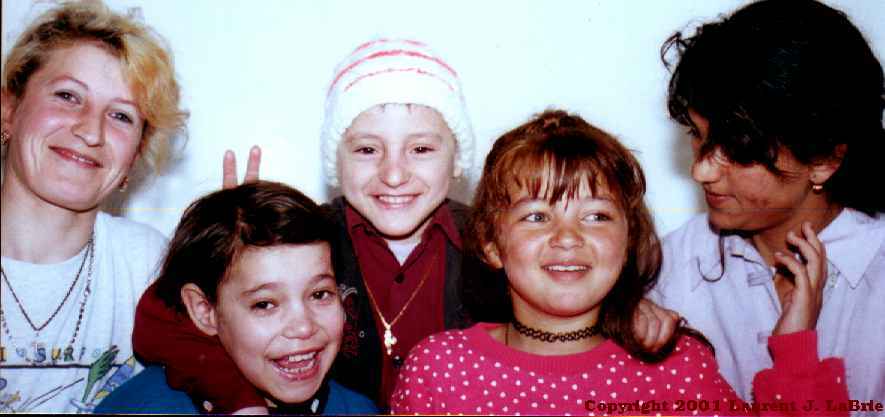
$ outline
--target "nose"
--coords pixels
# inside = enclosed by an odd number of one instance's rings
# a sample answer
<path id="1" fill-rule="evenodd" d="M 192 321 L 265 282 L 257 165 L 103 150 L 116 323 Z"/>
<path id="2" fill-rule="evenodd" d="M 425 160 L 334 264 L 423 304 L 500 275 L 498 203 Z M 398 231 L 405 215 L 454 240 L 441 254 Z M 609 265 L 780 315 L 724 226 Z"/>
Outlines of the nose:
<path id="1" fill-rule="evenodd" d="M 691 174 L 693 179 L 697 182 L 702 184 L 716 182 L 721 176 L 724 162 L 722 160 L 719 150 L 715 150 L 706 156 L 696 156 L 691 168 Z"/>
<path id="2" fill-rule="evenodd" d="M 411 174 L 406 159 L 395 152 L 391 152 L 386 155 L 381 162 L 381 165 L 379 175 L 381 181 L 386 185 L 393 188 L 398 187 L 408 182 L 411 176 Z"/>
<path id="3" fill-rule="evenodd" d="M 579 226 L 564 221 L 556 223 L 554 226 L 553 234 L 550 241 L 551 247 L 563 249 L 570 249 L 582 247 L 584 243 L 584 237 L 578 229 Z"/>
<path id="4" fill-rule="evenodd" d="M 101 145 L 104 141 L 103 134 L 103 116 L 100 112 L 87 109 L 82 112 L 72 128 L 72 133 L 79 138 L 88 146 L 92 147 Z"/>
<path id="5" fill-rule="evenodd" d="M 290 313 L 283 330 L 283 336 L 290 339 L 309 339 L 317 332 L 318 328 L 314 315 L 309 309 L 303 309 L 299 308 L 292 311 Z"/>

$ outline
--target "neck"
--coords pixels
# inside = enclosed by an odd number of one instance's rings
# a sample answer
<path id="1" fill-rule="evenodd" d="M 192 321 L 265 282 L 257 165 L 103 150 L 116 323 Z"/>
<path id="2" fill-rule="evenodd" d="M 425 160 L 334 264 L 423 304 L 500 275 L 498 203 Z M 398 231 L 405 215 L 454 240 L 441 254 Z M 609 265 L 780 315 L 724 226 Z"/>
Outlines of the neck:
<path id="1" fill-rule="evenodd" d="M 503 327 L 500 341 L 506 343 L 509 347 L 526 352 L 541 355 L 565 355 L 586 352 L 604 342 L 605 338 L 598 334 L 579 340 L 559 342 L 547 342 L 530 337 L 517 331 L 511 322 Z M 587 313 L 569 317 L 559 317 L 519 308 L 516 306 L 522 302 L 514 299 L 514 318 L 525 326 L 541 331 L 553 333 L 564 333 L 576 331 L 595 325 L 598 317 L 598 306 Z"/>
<path id="2" fill-rule="evenodd" d="M 787 233 L 792 231 L 799 236 L 804 236 L 801 229 L 804 222 L 809 222 L 817 235 L 838 216 L 843 207 L 837 204 L 827 202 L 822 195 L 817 196 L 813 204 L 796 209 L 791 217 L 777 225 L 755 233 L 750 238 L 751 242 L 768 265 L 775 266 L 774 253 L 779 252 L 787 254 L 792 253 L 786 240 Z"/>
<path id="3" fill-rule="evenodd" d="M 54 263 L 61 262 L 77 254 L 86 244 L 92 233 L 98 209 L 82 212 L 72 211 L 46 202 L 27 190 L 8 175 L 0 188 L 0 250 L 2 256 L 29 263 Z"/>

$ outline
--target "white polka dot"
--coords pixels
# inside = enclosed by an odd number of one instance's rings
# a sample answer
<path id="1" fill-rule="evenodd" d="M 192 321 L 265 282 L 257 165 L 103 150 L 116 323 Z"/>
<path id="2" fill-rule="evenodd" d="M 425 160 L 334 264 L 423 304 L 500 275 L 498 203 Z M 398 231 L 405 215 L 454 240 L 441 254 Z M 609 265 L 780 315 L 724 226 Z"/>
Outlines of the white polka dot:
<path id="1" fill-rule="evenodd" d="M 529 389 L 533 392 L 536 392 L 536 388 L 535 386 L 531 386 L 531 389 Z"/>
<path id="2" fill-rule="evenodd" d="M 417 398 L 422 398 L 423 394 L 422 396 L 422 393 L 418 393 L 416 394 Z"/>
<path id="3" fill-rule="evenodd" d="M 612 354 L 611 353 L 610 358 L 615 359 L 617 355 L 616 354 Z"/>
<path id="4" fill-rule="evenodd" d="M 502 398 L 505 398 L 506 397 L 506 393 L 502 391 L 499 396 Z"/>
<path id="5" fill-rule="evenodd" d="M 621 379 L 621 382 L 625 384 L 628 383 L 627 377 L 626 379 L 625 377 Z"/>
<path id="6" fill-rule="evenodd" d="M 445 372 L 444 375 L 445 378 L 449 378 L 450 376 L 451 375 L 447 372 Z"/>
<path id="7" fill-rule="evenodd" d="M 547 396 L 549 395 L 545 393 L 546 394 L 543 394 L 542 398 L 546 400 L 550 397 Z"/>
<path id="8" fill-rule="evenodd" d="M 706 368 L 707 367 L 707 363 L 705 362 L 703 362 L 702 365 L 703 368 Z"/>
<path id="9" fill-rule="evenodd" d="M 616 368 L 615 367 L 611 367 L 610 370 L 611 373 L 615 373 L 616 372 Z"/>
<path id="10" fill-rule="evenodd" d="M 595 396 L 594 397 L 596 396 L 596 392 L 595 390 L 591 390 L 590 392 L 591 396 Z"/>
<path id="11" fill-rule="evenodd" d="M 492 407 L 493 405 L 494 404 L 490 401 L 485 404 L 489 407 Z"/>
<path id="12" fill-rule="evenodd" d="M 583 373 L 582 376 L 583 379 L 588 379 L 588 375 L 587 373 Z"/>
<path id="13" fill-rule="evenodd" d="M 466 371 L 463 371 L 463 370 L 459 373 L 463 376 L 466 376 Z"/>
<path id="14" fill-rule="evenodd" d="M 652 378 L 650 376 L 646 376 L 645 379 L 646 382 L 651 382 Z"/>
<path id="15" fill-rule="evenodd" d="M 638 387 L 634 387 L 633 390 L 633 392 L 638 392 L 639 388 L 638 390 Z"/>
<path id="16" fill-rule="evenodd" d="M 519 380 L 518 379 L 515 383 L 515 385 L 520 386 L 521 386 L 521 381 Z"/>
<path id="17" fill-rule="evenodd" d="M 440 358 L 441 358 L 439 354 L 436 354 L 435 357 L 436 360 L 440 360 Z"/>
<path id="18" fill-rule="evenodd" d="M 494 381 L 491 381 L 491 386 L 495 387 L 497 385 L 496 381 L 492 380 Z"/>
<path id="19" fill-rule="evenodd" d="M 555 383 L 551 383 L 551 388 L 554 389 L 556 388 L 556 384 Z"/>
<path id="20" fill-rule="evenodd" d="M 652 395 L 654 395 L 656 391 L 655 389 L 650 389 L 649 392 Z"/>
<path id="21" fill-rule="evenodd" d="M 489 391 L 487 390 L 483 390 L 483 395 L 487 395 L 485 396 L 489 395 Z"/>
<path id="22" fill-rule="evenodd" d="M 520 397 L 524 397 L 522 398 L 526 397 L 526 396 L 525 392 L 521 392 L 520 395 Z"/>
<path id="23" fill-rule="evenodd" d="M 573 389 L 571 390 L 577 390 L 578 388 L 577 384 L 572 384 L 571 388 Z"/>
<path id="24" fill-rule="evenodd" d="M 561 379 L 562 382 L 566 382 L 567 380 L 568 379 L 564 376 L 562 376 Z"/>
<path id="25" fill-rule="evenodd" d="M 677 371 L 675 368 L 674 369 L 670 369 L 672 370 L 670 371 L 672 375 L 676 375 Z"/>
<path id="26" fill-rule="evenodd" d="M 502 374 L 502 378 L 504 379 L 508 379 L 508 374 Z"/>
<path id="27" fill-rule="evenodd" d="M 448 363 L 447 365 L 448 369 L 452 369 L 454 365 L 452 363 Z"/>
<path id="28" fill-rule="evenodd" d="M 685 379 L 684 377 L 684 381 L 687 383 L 690 383 L 691 381 L 691 377 L 687 377 Z"/>
<path id="29" fill-rule="evenodd" d="M 839 384 L 841 384 L 841 377 L 837 377 L 836 379 L 836 383 Z"/>
<path id="30" fill-rule="evenodd" d="M 463 363 L 464 362 L 464 358 L 463 356 L 459 356 L 459 362 Z"/>
<path id="31" fill-rule="evenodd" d="M 775 397 L 776 400 L 781 400 L 782 398 L 783 397 L 779 394 L 776 394 Z"/>
<path id="32" fill-rule="evenodd" d="M 680 394 L 684 394 L 685 392 L 685 390 L 681 388 L 678 390 Z"/>
<path id="33" fill-rule="evenodd" d="M 479 365 L 476 363 L 474 363 L 473 366 L 474 369 L 478 369 Z"/>
<path id="34" fill-rule="evenodd" d="M 428 354 L 430 353 L 429 349 L 426 349 L 426 347 L 423 351 L 424 354 Z"/>
<path id="35" fill-rule="evenodd" d="M 532 402 L 531 405 L 532 408 L 537 408 L 537 404 L 536 402 Z"/>
<path id="36" fill-rule="evenodd" d="M 425 369 L 425 371 L 430 369 L 430 366 L 429 365 L 425 365 L 423 368 L 424 371 Z"/>
<path id="37" fill-rule="evenodd" d="M 620 366 L 624 366 L 624 361 L 618 361 L 618 365 Z"/>
<path id="38" fill-rule="evenodd" d="M 465 380 L 463 382 L 464 387 L 465 386 L 469 386 L 469 381 Z"/>
<path id="39" fill-rule="evenodd" d="M 448 355 L 452 354 L 451 353 L 451 349 L 448 349 L 444 352 Z"/>
<path id="40" fill-rule="evenodd" d="M 462 394 L 460 397 L 461 400 L 466 400 L 466 395 Z"/>
<path id="41" fill-rule="evenodd" d="M 613 399 L 616 398 L 617 398 L 617 394 L 616 392 L 612 392 L 610 395 Z"/>
<path id="42" fill-rule="evenodd" d="M 642 376 L 643 373 L 641 371 L 637 371 L 636 374 L 638 376 Z"/>
<path id="43" fill-rule="evenodd" d="M 684 361 L 687 362 L 691 361 L 690 360 L 690 359 L 687 355 L 685 358 L 684 356 Z"/>
<path id="44" fill-rule="evenodd" d="M 421 377 L 417 378 L 417 380 L 419 384 L 423 384 L 423 378 L 419 378 Z"/>
<path id="45" fill-rule="evenodd" d="M 567 401 L 569 398 L 569 396 L 568 395 L 564 395 L 563 398 L 563 399 Z"/>
<path id="46" fill-rule="evenodd" d="M 600 369 L 604 368 L 603 367 L 603 365 L 601 364 L 597 364 L 597 368 Z"/>
<path id="47" fill-rule="evenodd" d="M 611 385 L 612 384 L 612 380 L 610 379 L 606 379 L 606 383 L 607 385 Z"/>

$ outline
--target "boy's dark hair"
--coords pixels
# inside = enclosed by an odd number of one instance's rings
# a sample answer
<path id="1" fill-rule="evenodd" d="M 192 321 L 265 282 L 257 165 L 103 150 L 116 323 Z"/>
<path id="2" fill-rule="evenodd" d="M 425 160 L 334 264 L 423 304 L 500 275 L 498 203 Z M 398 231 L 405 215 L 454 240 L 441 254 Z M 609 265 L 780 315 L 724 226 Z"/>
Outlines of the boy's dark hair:
<path id="1" fill-rule="evenodd" d="M 656 353 L 647 352 L 634 333 L 634 318 L 639 302 L 656 281 L 662 259 L 661 248 L 650 213 L 644 202 L 646 183 L 640 164 L 628 149 L 607 133 L 591 125 L 578 116 L 559 110 L 548 110 L 497 139 L 487 157 L 473 202 L 474 212 L 468 224 L 467 248 L 483 260 L 487 259 L 483 247 L 495 240 L 500 219 L 513 202 L 512 189 L 523 189 L 554 204 L 562 197 L 570 198 L 577 195 L 583 181 L 587 181 L 593 193 L 600 187 L 606 187 L 625 214 L 628 226 L 628 239 L 625 264 L 614 286 L 602 301 L 598 320 L 603 335 L 611 339 L 642 360 L 653 361 L 664 358 L 673 347 L 681 331 L 672 337 L 666 348 Z M 510 305 L 508 295 L 500 290 L 495 294 L 486 294 L 489 305 Z M 512 319 L 512 309 L 507 320 Z"/>
<path id="2" fill-rule="evenodd" d="M 734 163 L 745 165 L 760 163 L 776 174 L 781 175 L 774 165 L 779 153 L 786 149 L 800 162 L 806 165 L 827 160 L 837 154 L 837 145 L 847 145 L 840 169 L 824 184 L 829 200 L 870 214 L 885 210 L 883 194 L 857 185 L 882 175 L 878 165 L 885 148 L 885 132 L 882 125 L 885 89 L 882 67 L 859 30 L 839 11 L 813 0 L 764 0 L 749 5 L 719 21 L 702 25 L 691 38 L 677 32 L 662 45 L 661 56 L 666 66 L 671 67 L 666 55 L 675 50 L 678 62 L 673 69 L 669 87 L 668 107 L 672 119 L 697 131 L 689 116 L 689 109 L 709 121 L 709 134 L 701 148 L 699 158 L 718 148 Z"/>
<path id="3" fill-rule="evenodd" d="M 307 196 L 288 186 L 276 182 L 256 181 L 209 194 L 192 203 L 185 211 L 172 239 L 156 285 L 157 295 L 170 307 L 184 314 L 185 308 L 180 297 L 180 290 L 187 283 L 194 283 L 201 289 L 211 303 L 216 303 L 218 286 L 225 280 L 232 266 L 247 247 L 266 247 L 291 244 L 306 244 L 332 241 L 334 228 L 325 212 Z"/>

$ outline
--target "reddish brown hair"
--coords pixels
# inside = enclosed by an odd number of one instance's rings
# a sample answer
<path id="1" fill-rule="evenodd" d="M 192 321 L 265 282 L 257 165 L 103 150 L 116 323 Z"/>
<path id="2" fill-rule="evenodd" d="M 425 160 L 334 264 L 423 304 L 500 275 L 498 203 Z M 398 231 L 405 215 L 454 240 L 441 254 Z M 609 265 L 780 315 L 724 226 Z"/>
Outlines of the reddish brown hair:
<path id="1" fill-rule="evenodd" d="M 542 198 L 553 204 L 562 198 L 575 198 L 583 182 L 587 183 L 595 195 L 600 187 L 607 190 L 626 216 L 628 227 L 628 243 L 625 264 L 615 285 L 602 301 L 599 318 L 603 334 L 643 360 L 655 360 L 667 356 L 668 348 L 654 354 L 644 350 L 633 331 L 633 317 L 643 296 L 654 284 L 661 265 L 661 250 L 650 213 L 644 202 L 646 183 L 640 164 L 630 151 L 609 134 L 591 125 L 580 117 L 561 110 L 548 110 L 503 135 L 496 141 L 486 159 L 482 175 L 473 202 L 474 212 L 469 224 L 468 248 L 480 258 L 487 261 L 483 248 L 495 240 L 500 219 L 513 203 L 514 190 L 525 190 L 536 198 Z M 488 303 L 502 302 L 496 298 Z M 675 336 L 668 345 L 672 348 Z"/>

